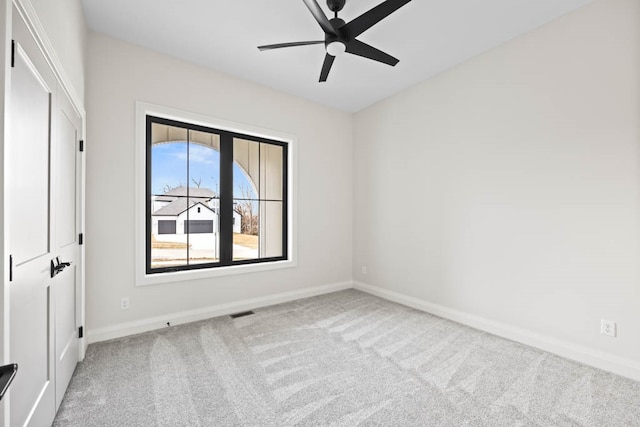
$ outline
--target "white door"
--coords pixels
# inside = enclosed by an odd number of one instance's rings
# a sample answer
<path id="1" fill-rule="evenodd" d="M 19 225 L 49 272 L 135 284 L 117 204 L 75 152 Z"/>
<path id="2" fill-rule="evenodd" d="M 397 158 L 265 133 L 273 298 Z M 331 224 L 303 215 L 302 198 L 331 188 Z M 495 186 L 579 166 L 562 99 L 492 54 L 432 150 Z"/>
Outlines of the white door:
<path id="1" fill-rule="evenodd" d="M 9 219 L 9 250 L 12 266 L 9 285 L 10 335 L 10 359 L 19 365 L 18 371 L 10 390 L 10 410 L 11 426 L 22 426 L 26 424 L 36 426 L 50 425 L 55 413 L 55 390 L 53 384 L 53 361 L 51 351 L 52 337 L 51 286 L 50 267 L 52 243 L 52 232 L 50 220 L 50 128 L 55 80 L 38 51 L 26 39 L 15 39 L 14 66 L 11 70 L 11 85 L 9 111 L 10 138 L 6 145 L 8 154 L 7 177 L 7 195 Z"/>
<path id="2" fill-rule="evenodd" d="M 7 164 L 8 244 L 11 263 L 9 290 L 9 357 L 20 367 L 9 392 L 10 426 L 50 426 L 79 358 L 76 307 L 80 277 L 78 240 L 79 218 L 79 166 L 78 143 L 81 120 L 59 86 L 44 57 L 18 14 L 14 13 L 14 32 L 15 54 L 11 71 L 11 83 L 9 107 L 9 139 L 6 143 L 8 160 Z"/>
<path id="3" fill-rule="evenodd" d="M 79 250 L 79 187 L 79 146 L 81 119 L 67 99 L 60 94 L 55 122 L 57 136 L 54 140 L 52 160 L 55 191 L 52 191 L 55 214 L 55 237 L 53 254 L 62 266 L 70 264 L 55 275 L 52 286 L 54 307 L 56 410 L 59 407 L 79 358 L 79 341 L 76 317 L 76 299 L 79 292 L 80 263 Z"/>

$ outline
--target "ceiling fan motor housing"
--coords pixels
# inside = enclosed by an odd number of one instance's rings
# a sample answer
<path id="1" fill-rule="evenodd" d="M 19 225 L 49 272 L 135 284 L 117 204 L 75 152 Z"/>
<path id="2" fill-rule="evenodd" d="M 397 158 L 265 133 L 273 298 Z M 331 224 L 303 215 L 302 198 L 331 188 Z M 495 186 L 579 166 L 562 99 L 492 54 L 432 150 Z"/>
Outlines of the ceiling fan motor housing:
<path id="1" fill-rule="evenodd" d="M 334 29 L 336 34 L 325 33 L 325 40 L 328 44 L 328 42 L 339 40 L 338 41 L 347 42 L 347 36 L 342 28 L 346 24 L 345 21 L 340 18 L 333 18 L 329 20 L 331 25 Z"/>
<path id="2" fill-rule="evenodd" d="M 329 21 L 331 25 L 335 30 L 335 34 L 325 33 L 325 48 L 328 53 L 333 56 L 344 52 L 346 48 L 346 44 L 348 43 L 348 38 L 343 29 L 342 28 L 346 24 L 344 20 L 336 17 Z M 343 46 L 339 46 L 336 42 L 337 42 Z"/>

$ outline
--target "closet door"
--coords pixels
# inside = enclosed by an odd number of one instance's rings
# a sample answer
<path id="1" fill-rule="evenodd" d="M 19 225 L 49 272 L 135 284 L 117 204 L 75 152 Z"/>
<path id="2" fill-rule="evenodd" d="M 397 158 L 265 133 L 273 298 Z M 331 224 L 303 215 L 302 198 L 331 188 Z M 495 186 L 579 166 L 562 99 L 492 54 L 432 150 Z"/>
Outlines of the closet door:
<path id="1" fill-rule="evenodd" d="M 56 81 L 39 49 L 26 33 L 21 20 L 14 12 L 14 45 L 15 53 L 11 75 L 9 110 L 10 139 L 6 143 L 8 159 L 7 170 L 7 205 L 9 229 L 9 251 L 11 258 L 11 270 L 9 287 L 10 359 L 20 366 L 10 390 L 10 410 L 11 426 L 41 426 L 50 425 L 55 415 L 55 393 L 52 348 L 53 343 L 52 282 L 50 268 L 53 233 L 51 220 L 52 214 L 50 193 L 51 183 L 51 123 Z"/>
<path id="2" fill-rule="evenodd" d="M 5 142 L 7 155 L 6 182 L 8 229 L 7 237 L 11 268 L 9 287 L 9 359 L 20 367 L 9 392 L 10 426 L 50 426 L 79 359 L 78 310 L 81 276 L 79 242 L 81 186 L 79 142 L 82 124 L 81 117 L 63 91 L 20 15 L 14 9 L 13 22 L 14 54 L 10 78 L 9 117 L 9 139 Z"/>
<path id="3" fill-rule="evenodd" d="M 55 210 L 54 223 L 55 236 L 52 253 L 56 258 L 55 263 L 61 262 L 59 269 L 53 280 L 52 291 L 54 302 L 54 312 L 56 411 L 59 407 L 79 358 L 79 341 L 76 314 L 76 301 L 79 294 L 80 272 L 79 230 L 80 204 L 80 165 L 81 159 L 79 149 L 81 118 L 73 108 L 71 103 L 59 90 L 57 113 L 55 119 L 55 135 L 52 154 L 53 192 L 53 205 Z"/>

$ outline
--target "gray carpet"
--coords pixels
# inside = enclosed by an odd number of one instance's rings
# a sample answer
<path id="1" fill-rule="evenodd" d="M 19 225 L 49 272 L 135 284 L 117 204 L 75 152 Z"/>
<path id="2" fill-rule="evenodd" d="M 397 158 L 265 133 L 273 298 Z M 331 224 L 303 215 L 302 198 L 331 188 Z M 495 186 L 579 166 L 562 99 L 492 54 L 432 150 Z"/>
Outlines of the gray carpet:
<path id="1" fill-rule="evenodd" d="M 53 426 L 281 426 L 298 425 L 347 426 L 364 425 L 403 426 L 411 425 L 444 426 L 640 426 L 640 383 L 589 367 L 353 290 L 349 290 L 256 310 L 253 316 L 231 319 L 227 316 L 91 345 L 83 363 L 79 364 Z"/>

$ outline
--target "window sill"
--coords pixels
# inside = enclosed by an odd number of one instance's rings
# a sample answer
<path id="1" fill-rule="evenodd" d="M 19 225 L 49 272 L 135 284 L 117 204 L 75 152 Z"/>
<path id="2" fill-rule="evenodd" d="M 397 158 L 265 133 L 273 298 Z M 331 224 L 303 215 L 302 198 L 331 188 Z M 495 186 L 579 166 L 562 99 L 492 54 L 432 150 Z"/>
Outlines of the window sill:
<path id="1" fill-rule="evenodd" d="M 269 271 L 296 267 L 297 263 L 293 259 L 259 264 L 254 264 L 238 265 L 197 270 L 180 271 L 172 272 L 149 274 L 143 273 L 138 275 L 136 282 L 136 286 L 144 286 L 169 283 L 181 282 L 191 280 L 195 280 L 242 274 Z"/>

